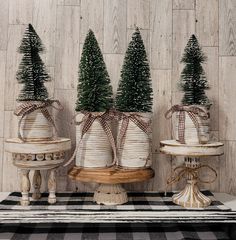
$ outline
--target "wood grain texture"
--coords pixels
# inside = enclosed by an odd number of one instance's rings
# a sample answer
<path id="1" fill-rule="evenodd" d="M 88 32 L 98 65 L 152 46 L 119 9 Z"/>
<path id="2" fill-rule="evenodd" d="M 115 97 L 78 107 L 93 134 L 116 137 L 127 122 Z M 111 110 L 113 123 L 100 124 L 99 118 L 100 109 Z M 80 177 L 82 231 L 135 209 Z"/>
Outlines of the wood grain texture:
<path id="1" fill-rule="evenodd" d="M 232 56 L 236 55 L 236 31 L 235 33 L 236 25 L 236 14 L 235 16 L 236 8 L 236 1 L 234 0 L 226 0 L 228 1 L 223 0 L 219 0 L 219 51 L 220 55 L 223 55 Z"/>
<path id="2" fill-rule="evenodd" d="M 3 1 L 1 2 L 0 13 L 0 33 L 1 31 L 0 40 L 0 50 L 6 50 L 7 46 L 7 44 L 8 38 L 7 38 L 9 18 L 8 19 L 9 11 L 9 1 Z"/>
<path id="3" fill-rule="evenodd" d="M 181 10 L 185 9 L 186 10 L 195 9 L 195 0 L 173 0 L 173 9 L 183 9 Z"/>
<path id="4" fill-rule="evenodd" d="M 150 22 L 151 44 L 151 65 L 153 69 L 171 69 L 172 65 L 172 8 L 172 0 L 151 0 L 150 7 Z"/>
<path id="5" fill-rule="evenodd" d="M 41 39 L 46 49 L 45 53 L 41 55 L 41 57 L 47 66 L 54 66 L 55 62 L 55 48 L 56 26 L 56 1 L 54 0 L 34 0 L 33 3 L 33 19 L 32 23 L 37 33 Z"/>
<path id="6" fill-rule="evenodd" d="M 57 21 L 56 46 L 57 52 L 56 50 L 55 73 L 55 88 L 60 89 L 76 89 L 77 85 L 77 76 L 79 61 L 79 42 L 80 20 L 80 6 L 57 6 Z"/>
<path id="7" fill-rule="evenodd" d="M 235 126 L 236 118 L 236 111 L 234 107 L 233 107 L 235 103 L 235 93 L 236 83 L 234 80 L 236 72 L 236 58 L 234 57 L 220 57 L 219 64 L 219 105 L 220 112 L 219 113 L 220 118 L 219 119 L 219 128 L 220 140 L 236 140 L 236 130 Z"/>
<path id="8" fill-rule="evenodd" d="M 219 16 L 218 9 L 218 0 L 206 0 L 208 1 L 202 0 L 196 0 L 196 32 L 198 39 L 202 46 L 218 46 L 219 41 L 218 40 L 218 24 L 219 26 L 218 19 L 218 14 Z"/>
<path id="9" fill-rule="evenodd" d="M 171 90 L 170 92 L 171 86 L 171 70 L 153 70 L 152 73 L 152 80 L 153 94 L 154 92 L 153 99 L 153 123 L 152 127 L 153 131 L 153 136 L 152 149 L 153 153 L 159 153 L 159 150 L 160 140 L 169 139 L 171 138 L 171 120 L 166 120 L 164 116 L 166 111 L 171 107 Z"/>
<path id="10" fill-rule="evenodd" d="M 17 129 L 17 121 L 13 114 L 18 93 L 22 86 L 18 85 L 15 77 L 22 55 L 16 52 L 19 45 L 27 24 L 32 23 L 42 40 L 46 48 L 46 53 L 41 55 L 52 78 L 52 82 L 46 83 L 50 96 L 60 100 L 65 109 L 61 112 L 53 112 L 60 136 L 72 138 L 72 150 L 66 154 L 66 160 L 70 157 L 75 146 L 75 126 L 71 120 L 75 113 L 74 109 L 77 96 L 78 68 L 81 51 L 85 37 L 89 28 L 94 31 L 102 50 L 115 95 L 127 45 L 136 25 L 140 28 L 150 63 L 154 94 L 154 105 L 153 109 L 154 117 L 153 126 L 155 126 L 153 137 L 154 148 L 153 167 L 156 172 L 155 178 L 146 183 L 130 184 L 126 189 L 133 190 L 164 190 L 166 177 L 176 165 L 184 162 L 180 157 L 176 160 L 159 153 L 159 140 L 170 138 L 171 130 L 170 123 L 164 119 L 163 114 L 171 104 L 179 103 L 183 94 L 178 90 L 177 85 L 183 66 L 180 61 L 185 46 L 190 35 L 195 32 L 208 58 L 207 64 L 203 65 L 211 88 L 207 93 L 213 104 L 211 111 L 211 126 L 214 139 L 227 140 L 233 146 L 236 134 L 235 126 L 236 118 L 236 111 L 234 111 L 236 61 L 234 57 L 229 57 L 236 55 L 236 0 L 115 0 L 10 0 L 0 2 L 0 85 L 0 138 L 16 137 Z M 17 172 L 16 168 L 12 165 L 11 154 L 5 153 L 5 146 L 0 154 L 2 167 L 0 171 L 0 187 L 2 182 L 3 190 L 19 190 Z M 93 191 L 96 184 L 85 184 L 69 180 L 66 173 L 71 166 L 58 169 L 57 180 L 57 188 L 61 191 L 69 190 L 88 191 Z M 228 169 L 234 168 L 233 153 L 227 150 L 225 154 L 227 164 L 221 178 L 211 185 L 203 185 L 203 187 L 215 190 L 234 189 L 236 184 L 228 178 L 224 181 L 224 176 Z M 218 170 L 224 157 L 219 160 L 215 157 L 204 160 Z M 183 183 L 173 185 L 172 189 L 179 189 L 183 187 Z M 45 182 L 42 182 L 42 190 L 46 190 Z M 8 181 L 9 175 L 14 176 Z M 46 172 L 41 175 L 47 177 Z M 208 174 L 206 170 L 204 177 Z"/>
<path id="11" fill-rule="evenodd" d="M 83 43 L 87 34 L 89 29 L 92 29 L 100 45 L 101 44 L 103 43 L 104 33 L 103 28 L 104 24 L 103 17 L 103 0 L 82 0 L 81 3 L 81 15 L 80 13 L 81 18 L 80 43 Z"/>
<path id="12" fill-rule="evenodd" d="M 9 24 L 27 24 L 31 22 L 32 22 L 32 17 L 33 1 L 31 0 L 9 0 Z"/>
<path id="13" fill-rule="evenodd" d="M 13 110 L 15 106 L 15 101 L 22 86 L 21 85 L 17 83 L 16 77 L 16 73 L 18 69 L 22 56 L 22 55 L 17 52 L 18 47 L 20 46 L 20 42 L 26 27 L 25 25 L 10 25 L 8 31 L 8 42 L 6 60 L 6 71 L 5 86 L 4 97 L 5 95 L 4 108 L 6 110 Z"/>
<path id="14" fill-rule="evenodd" d="M 181 72 L 183 68 L 183 64 L 179 64 L 185 47 L 190 36 L 195 33 L 195 11 L 193 10 L 188 10 L 184 11 L 180 10 L 176 10 L 174 11 L 173 12 L 173 31 L 172 42 L 173 46 L 172 53 L 173 57 L 172 62 L 172 90 L 173 94 L 172 99 L 172 105 L 180 102 L 181 94 L 177 86 Z"/>
<path id="15" fill-rule="evenodd" d="M 127 24 L 126 13 L 127 10 L 126 5 L 126 0 L 104 0 L 104 53 L 124 53 L 126 50 L 126 28 Z"/>
<path id="16" fill-rule="evenodd" d="M 108 73 L 110 77 L 111 83 L 113 90 L 113 95 L 116 96 L 116 94 L 120 78 L 121 72 L 122 67 L 124 59 L 124 55 L 122 54 L 104 54 L 104 60 L 106 64 Z"/>
<path id="17" fill-rule="evenodd" d="M 64 5 L 73 5 L 71 6 L 76 5 L 80 5 L 80 0 L 64 0 Z"/>
<path id="18" fill-rule="evenodd" d="M 236 142 L 234 141 L 224 141 L 225 145 L 225 150 L 224 148 L 225 153 L 224 155 L 220 157 L 220 191 L 223 192 L 227 192 L 235 195 L 236 193 L 236 180 L 235 176 L 236 166 L 235 156 L 236 146 Z"/>
<path id="19" fill-rule="evenodd" d="M 205 69 L 207 79 L 209 83 L 210 88 L 206 93 L 212 104 L 210 111 L 211 116 L 210 123 L 210 129 L 214 131 L 220 130 L 219 129 L 219 99 L 218 101 L 219 93 L 219 73 L 218 75 L 219 69 L 219 58 L 218 47 L 203 47 L 202 49 L 205 54 L 207 58 L 206 64 L 203 65 L 204 71 Z"/>
<path id="20" fill-rule="evenodd" d="M 149 15 L 150 8 L 149 3 L 150 5 L 150 0 L 127 0 L 127 28 L 131 28 L 134 29 L 137 27 L 139 27 L 141 29 L 149 29 Z"/>
<path id="21" fill-rule="evenodd" d="M 74 167 L 74 168 L 70 170 L 69 175 L 70 179 L 75 179 L 79 181 L 86 182 L 92 182 L 108 184 L 130 183 L 146 181 L 150 179 L 154 176 L 154 172 L 151 168 L 134 170 L 136 169 L 131 170 L 119 168 L 109 167 L 111 168 L 95 169 L 90 169 Z"/>

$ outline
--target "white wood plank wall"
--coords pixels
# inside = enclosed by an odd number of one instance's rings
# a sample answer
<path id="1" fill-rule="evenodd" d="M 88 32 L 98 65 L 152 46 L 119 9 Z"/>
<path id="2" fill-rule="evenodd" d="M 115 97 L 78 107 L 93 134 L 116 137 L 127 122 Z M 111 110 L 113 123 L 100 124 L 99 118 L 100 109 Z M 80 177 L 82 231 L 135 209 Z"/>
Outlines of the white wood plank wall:
<path id="1" fill-rule="evenodd" d="M 154 93 L 153 150 L 153 166 L 156 172 L 155 178 L 148 183 L 129 185 L 130 190 L 164 190 L 166 179 L 172 168 L 182 161 L 182 159 L 173 159 L 159 153 L 159 141 L 171 137 L 172 132 L 171 123 L 165 120 L 163 115 L 170 106 L 180 101 L 181 95 L 176 86 L 181 71 L 183 67 L 180 63 L 180 58 L 187 41 L 192 33 L 196 34 L 208 58 L 205 68 L 211 88 L 208 94 L 214 104 L 211 111 L 212 123 L 212 134 L 215 139 L 225 142 L 225 155 L 219 158 L 212 158 L 204 160 L 217 169 L 218 173 L 218 180 L 209 186 L 202 186 L 213 190 L 236 194 L 236 162 L 235 158 L 236 150 L 236 110 L 235 106 L 236 98 L 236 0 L 74 0 L 10 0 L 0 2 L 0 144 L 0 191 L 9 191 L 18 190 L 18 180 L 17 171 L 11 162 L 11 156 L 4 151 L 4 142 L 6 138 L 17 136 L 17 120 L 13 113 L 15 102 L 19 89 L 15 76 L 21 57 L 16 51 L 27 23 L 32 23 L 46 47 L 47 51 L 42 57 L 46 64 L 52 77 L 53 82 L 48 84 L 50 94 L 61 101 L 65 108 L 63 112 L 55 115 L 61 136 L 70 137 L 75 145 L 75 128 L 71 121 L 74 111 L 76 96 L 78 64 L 85 36 L 89 28 L 93 29 L 103 52 L 115 94 L 126 48 L 136 26 L 140 27 L 150 62 Z M 92 190 L 93 184 L 87 185 L 70 181 L 67 177 L 67 169 L 59 169 L 58 190 L 65 190 Z M 176 190 L 181 187 L 182 183 L 172 186 Z"/>

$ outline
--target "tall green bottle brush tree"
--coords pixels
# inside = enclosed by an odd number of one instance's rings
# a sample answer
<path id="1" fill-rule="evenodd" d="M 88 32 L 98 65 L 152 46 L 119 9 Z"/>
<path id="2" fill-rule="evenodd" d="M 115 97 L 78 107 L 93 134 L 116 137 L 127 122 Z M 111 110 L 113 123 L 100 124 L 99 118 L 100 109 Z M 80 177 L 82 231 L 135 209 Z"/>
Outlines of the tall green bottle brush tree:
<path id="1" fill-rule="evenodd" d="M 48 99 L 48 93 L 46 88 L 43 83 L 50 80 L 50 78 L 46 70 L 45 64 L 43 62 L 39 54 L 40 53 L 44 52 L 44 47 L 41 40 L 31 24 L 29 24 L 25 32 L 20 46 L 18 51 L 24 55 L 19 66 L 16 77 L 19 83 L 24 85 L 19 95 L 18 100 L 21 101 L 44 101 Z"/>
<path id="2" fill-rule="evenodd" d="M 207 59 L 202 50 L 195 35 L 192 35 L 189 40 L 185 48 L 183 56 L 181 62 L 185 64 L 185 66 L 182 72 L 179 85 L 184 94 L 182 101 L 182 105 L 210 105 L 209 99 L 206 95 L 205 90 L 209 89 L 209 85 L 208 85 L 205 72 L 202 65 Z"/>
<path id="3" fill-rule="evenodd" d="M 112 88 L 110 84 L 110 80 L 101 51 L 99 47 L 98 43 L 92 30 L 89 30 L 84 43 L 79 68 L 78 98 L 76 104 L 76 111 L 102 112 L 109 110 L 113 106 L 112 93 Z"/>
<path id="4" fill-rule="evenodd" d="M 139 29 L 137 28 L 133 35 L 132 34 L 132 39 L 129 44 L 126 53 L 121 73 L 121 79 L 118 88 L 116 99 L 116 107 L 119 111 L 126 112 L 152 112 L 152 88 L 151 83 L 150 70 L 148 61 L 147 56 L 144 45 Z"/>

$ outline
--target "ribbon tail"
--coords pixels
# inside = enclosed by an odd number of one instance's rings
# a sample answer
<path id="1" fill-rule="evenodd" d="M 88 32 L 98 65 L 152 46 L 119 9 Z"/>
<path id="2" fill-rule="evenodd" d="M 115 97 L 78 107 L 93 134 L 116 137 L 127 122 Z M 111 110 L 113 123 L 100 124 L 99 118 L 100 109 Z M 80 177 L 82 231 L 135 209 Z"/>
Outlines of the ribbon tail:
<path id="1" fill-rule="evenodd" d="M 81 132 L 80 140 L 79 141 L 76 145 L 76 147 L 72 155 L 68 161 L 63 165 L 65 167 L 69 165 L 74 159 L 75 158 L 79 148 L 82 142 L 83 138 L 83 137 L 87 131 L 88 131 L 95 119 L 96 118 L 90 118 L 90 114 L 87 114 L 83 119 L 84 124 L 80 127 L 82 127 Z"/>
<path id="2" fill-rule="evenodd" d="M 117 161 L 116 145 L 115 142 L 111 129 L 107 122 L 104 119 L 100 118 L 99 119 L 100 123 L 105 132 L 112 147 L 113 152 L 114 156 L 114 157 L 113 161 L 111 165 L 115 165 Z"/>
<path id="3" fill-rule="evenodd" d="M 185 113 L 184 111 L 180 111 L 179 114 L 178 130 L 178 137 L 179 141 L 181 144 L 185 144 Z"/>
<path id="4" fill-rule="evenodd" d="M 118 150 L 118 154 L 119 156 L 122 148 L 123 148 L 125 140 L 126 133 L 128 126 L 129 122 L 129 118 L 123 118 L 121 125 L 121 128 L 118 136 L 117 145 Z"/>

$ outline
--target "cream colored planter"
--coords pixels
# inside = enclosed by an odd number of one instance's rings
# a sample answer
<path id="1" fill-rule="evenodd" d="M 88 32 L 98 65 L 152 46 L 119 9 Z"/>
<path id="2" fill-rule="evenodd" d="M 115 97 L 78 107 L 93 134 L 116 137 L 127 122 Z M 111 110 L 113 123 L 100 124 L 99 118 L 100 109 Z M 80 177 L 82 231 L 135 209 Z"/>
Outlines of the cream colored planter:
<path id="1" fill-rule="evenodd" d="M 51 140 L 53 136 L 53 127 L 51 123 L 47 120 L 43 114 L 40 109 L 38 109 L 27 115 L 23 118 L 19 130 L 22 137 L 25 141 L 36 141 Z M 50 115 L 51 115 L 52 111 L 52 107 L 47 107 L 47 109 Z M 21 118 L 21 117 L 22 116 L 18 117 Z"/>
<path id="2" fill-rule="evenodd" d="M 185 144 L 195 144 L 202 143 L 200 144 L 208 143 L 210 139 L 210 129 L 209 127 L 210 123 L 210 119 L 203 119 L 200 117 L 196 115 L 197 122 L 199 123 L 199 130 L 197 131 L 196 127 L 194 124 L 194 123 L 186 111 L 185 114 L 185 127 L 184 134 Z M 179 139 L 179 112 L 176 113 L 176 118 L 175 135 L 177 142 Z M 197 105 L 197 107 L 201 108 L 205 111 L 209 112 L 209 108 L 206 107 L 201 105 Z"/>
<path id="3" fill-rule="evenodd" d="M 76 165 L 81 167 L 90 168 L 102 168 L 111 166 L 113 162 L 112 148 L 106 133 L 105 132 L 100 123 L 96 118 L 89 130 L 85 134 L 81 141 L 81 132 L 83 125 L 82 121 L 84 116 L 84 113 L 79 113 L 76 117 L 76 144 L 80 144 L 78 150 L 76 154 Z M 109 126 L 110 128 L 110 122 L 107 122 Z M 100 113 L 92 113 L 95 114 L 102 114 Z"/>
<path id="4" fill-rule="evenodd" d="M 121 146 L 118 150 L 118 165 L 125 168 L 141 168 L 150 167 L 152 163 L 151 158 L 152 154 L 151 153 L 151 134 L 147 134 L 142 130 L 130 119 L 129 122 L 127 129 L 123 146 Z M 141 120 L 146 123 L 150 122 L 152 114 L 150 113 L 135 113 L 140 116 Z M 122 120 L 121 120 L 118 125 L 119 131 L 117 139 L 118 145 L 120 145 L 120 139 Z"/>

